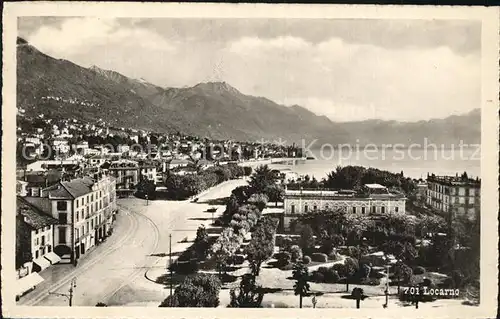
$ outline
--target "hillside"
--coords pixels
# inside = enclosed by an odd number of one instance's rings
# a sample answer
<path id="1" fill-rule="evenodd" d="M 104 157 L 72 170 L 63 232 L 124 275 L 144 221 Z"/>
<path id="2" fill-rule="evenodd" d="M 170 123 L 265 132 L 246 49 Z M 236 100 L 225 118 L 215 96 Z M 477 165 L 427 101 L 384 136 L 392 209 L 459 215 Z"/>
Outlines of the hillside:
<path id="1" fill-rule="evenodd" d="M 118 127 L 132 127 L 164 132 L 180 132 L 219 139 L 251 140 L 283 140 L 300 143 L 301 140 L 334 143 L 356 143 L 357 138 L 361 144 L 404 143 L 411 141 L 423 142 L 423 138 L 444 143 L 455 143 L 461 139 L 471 143 L 479 142 L 480 135 L 480 116 L 479 112 L 437 120 L 408 123 L 375 120 L 345 123 L 335 123 L 326 117 L 317 115 L 298 105 L 287 107 L 265 98 L 246 95 L 224 82 L 201 83 L 192 87 L 182 88 L 161 88 L 142 79 L 132 79 L 114 71 L 104 70 L 97 67 L 84 68 L 66 60 L 56 59 L 42 53 L 22 39 L 18 39 L 17 52 L 17 89 L 18 107 L 24 108 L 27 114 L 44 114 L 50 117 L 75 118 L 92 122 L 101 119 Z"/>

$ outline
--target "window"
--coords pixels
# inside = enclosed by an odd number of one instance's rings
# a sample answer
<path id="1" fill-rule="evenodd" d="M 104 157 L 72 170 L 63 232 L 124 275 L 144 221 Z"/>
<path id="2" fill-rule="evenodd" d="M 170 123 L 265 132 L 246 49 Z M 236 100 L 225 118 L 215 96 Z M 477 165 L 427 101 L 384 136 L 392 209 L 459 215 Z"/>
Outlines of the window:
<path id="1" fill-rule="evenodd" d="M 365 214 L 366 210 L 366 208 L 364 207 L 361 208 L 361 213 L 364 214 Z"/>
<path id="2" fill-rule="evenodd" d="M 67 224 L 67 213 L 59 213 L 59 223 L 62 224 Z"/>
<path id="3" fill-rule="evenodd" d="M 352 207 L 352 211 L 355 215 L 356 211 L 356 207 Z"/>
<path id="4" fill-rule="evenodd" d="M 42 236 L 41 239 L 41 245 L 44 246 L 45 244 L 45 236 Z"/>
<path id="5" fill-rule="evenodd" d="M 385 212 L 385 206 L 382 206 L 381 209 L 381 213 L 384 214 Z"/>
<path id="6" fill-rule="evenodd" d="M 376 207 L 374 206 L 372 206 L 372 213 L 375 214 L 376 212 Z"/>
<path id="7" fill-rule="evenodd" d="M 79 220 L 79 214 L 80 213 L 76 212 L 75 217 L 76 218 L 76 222 L 80 221 Z"/>
<path id="8" fill-rule="evenodd" d="M 47 247 L 47 251 L 49 254 L 52 250 L 50 245 L 48 245 Z"/>
<path id="9" fill-rule="evenodd" d="M 36 229 L 35 232 L 35 234 L 38 234 L 38 229 Z"/>
<path id="10" fill-rule="evenodd" d="M 57 210 L 66 211 L 67 209 L 67 202 L 65 201 L 58 201 L 57 204 Z"/>
<path id="11" fill-rule="evenodd" d="M 94 199 L 92 198 L 94 198 L 92 193 L 91 198 L 90 200 L 93 201 Z"/>
<path id="12" fill-rule="evenodd" d="M 79 236 L 79 231 L 76 227 L 74 230 L 75 235 L 75 239 L 78 240 Z"/>
<path id="13" fill-rule="evenodd" d="M 35 252 L 35 258 L 36 260 L 39 256 L 39 252 L 37 249 Z"/>
<path id="14" fill-rule="evenodd" d="M 94 227 L 94 219 L 91 219 L 91 229 L 95 228 Z"/>
<path id="15" fill-rule="evenodd" d="M 35 245 L 39 245 L 39 239 L 38 236 L 35 240 Z"/>
<path id="16" fill-rule="evenodd" d="M 314 212 L 315 211 L 317 211 L 317 206 L 315 204 L 313 207 Z"/>
<path id="17" fill-rule="evenodd" d="M 305 205 L 304 208 L 304 212 L 306 212 L 307 214 L 308 210 L 308 205 Z"/>
<path id="18" fill-rule="evenodd" d="M 329 205 L 325 205 L 325 210 L 328 210 L 329 209 Z"/>
<path id="19" fill-rule="evenodd" d="M 59 236 L 59 243 L 64 244 L 66 243 L 66 228 L 64 227 L 60 227 L 58 228 Z"/>
<path id="20" fill-rule="evenodd" d="M 77 199 L 76 202 L 76 208 L 80 207 L 79 206 L 79 199 Z"/>
<path id="21" fill-rule="evenodd" d="M 295 214 L 295 205 L 292 204 L 291 207 L 291 214 Z"/>
<path id="22" fill-rule="evenodd" d="M 399 207 L 396 206 L 395 208 L 395 212 L 398 212 L 399 211 Z"/>

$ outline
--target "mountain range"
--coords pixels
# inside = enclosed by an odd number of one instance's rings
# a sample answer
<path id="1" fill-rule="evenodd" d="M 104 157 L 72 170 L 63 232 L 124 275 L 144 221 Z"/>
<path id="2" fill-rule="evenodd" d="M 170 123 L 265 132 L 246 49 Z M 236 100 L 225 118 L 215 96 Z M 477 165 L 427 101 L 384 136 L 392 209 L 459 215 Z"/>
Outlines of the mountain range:
<path id="1" fill-rule="evenodd" d="M 480 143 L 480 110 L 476 109 L 466 114 L 427 121 L 407 122 L 372 120 L 353 122 L 335 122 L 324 116 L 317 115 L 305 108 L 297 105 L 291 106 L 280 105 L 268 99 L 244 94 L 225 82 L 209 82 L 183 88 L 165 88 L 149 83 L 143 79 L 133 79 L 111 70 L 104 70 L 96 66 L 85 68 L 66 60 L 53 58 L 41 52 L 22 38 L 17 39 L 17 107 L 25 109 L 26 114 L 70 118 L 91 122 L 101 119 L 116 127 L 125 127 L 163 132 L 178 132 L 216 139 L 228 139 L 252 141 L 283 139 L 286 143 L 317 140 L 322 143 L 396 144 L 423 143 L 425 137 L 430 142 L 442 144 L 459 143 L 461 139 L 466 143 Z M 87 101 L 84 105 L 64 101 Z"/>

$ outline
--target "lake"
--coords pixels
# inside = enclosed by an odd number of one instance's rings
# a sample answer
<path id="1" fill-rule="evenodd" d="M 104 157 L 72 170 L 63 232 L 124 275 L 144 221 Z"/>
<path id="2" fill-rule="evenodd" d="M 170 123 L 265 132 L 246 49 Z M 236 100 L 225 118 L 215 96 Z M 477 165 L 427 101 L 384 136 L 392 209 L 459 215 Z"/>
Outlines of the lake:
<path id="1" fill-rule="evenodd" d="M 301 175 L 308 174 L 315 177 L 319 180 L 324 177 L 338 166 L 343 166 L 354 165 L 367 167 L 371 167 L 396 173 L 403 171 L 405 176 L 426 179 L 427 173 L 439 175 L 454 175 L 457 173 L 462 174 L 465 170 L 469 177 L 473 177 L 480 176 L 480 149 L 467 149 L 461 150 L 442 149 L 435 150 L 431 149 L 393 150 L 395 149 L 375 150 L 358 150 L 350 150 L 313 150 L 314 160 L 297 160 L 289 161 L 285 164 L 272 164 L 271 167 L 275 169 L 289 169 Z"/>

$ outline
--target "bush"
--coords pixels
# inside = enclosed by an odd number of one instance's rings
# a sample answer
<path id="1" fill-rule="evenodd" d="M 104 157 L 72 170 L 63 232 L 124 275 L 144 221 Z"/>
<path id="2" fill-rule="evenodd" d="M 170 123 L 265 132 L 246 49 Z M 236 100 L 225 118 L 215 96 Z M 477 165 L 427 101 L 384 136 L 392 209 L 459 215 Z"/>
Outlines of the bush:
<path id="1" fill-rule="evenodd" d="M 231 256 L 230 260 L 230 264 L 236 265 L 240 265 L 244 263 L 245 259 L 245 256 L 243 255 L 238 254 Z"/>
<path id="2" fill-rule="evenodd" d="M 341 279 L 341 277 L 337 271 L 332 268 L 328 268 L 327 272 L 324 275 L 324 282 L 327 283 L 338 283 Z"/>
<path id="3" fill-rule="evenodd" d="M 294 269 L 294 265 L 293 263 L 289 263 L 286 265 L 284 265 L 280 267 L 279 266 L 280 270 L 289 271 L 287 270 L 292 270 Z"/>
<path id="4" fill-rule="evenodd" d="M 360 280 L 360 284 L 365 285 L 376 286 L 380 285 L 381 281 L 380 279 L 376 278 L 363 278 Z"/>
<path id="5" fill-rule="evenodd" d="M 318 283 L 323 283 L 325 278 L 324 274 L 318 271 L 315 271 L 312 273 L 311 280 Z"/>
<path id="6" fill-rule="evenodd" d="M 326 254 L 322 253 L 314 253 L 311 255 L 311 259 L 316 262 L 327 262 L 328 260 L 328 258 Z"/>
<path id="7" fill-rule="evenodd" d="M 334 265 L 333 264 L 332 269 L 336 271 L 340 277 L 345 277 L 346 273 L 346 268 L 344 264 L 338 263 Z"/>
<path id="8" fill-rule="evenodd" d="M 283 267 L 289 264 L 290 264 L 291 258 L 291 254 L 287 252 L 283 252 L 275 254 L 275 258 L 277 259 L 277 264 L 275 265 L 279 268 Z"/>
<path id="9" fill-rule="evenodd" d="M 298 260 L 302 259 L 302 252 L 301 248 L 297 245 L 293 245 L 290 249 L 291 261 L 294 262 L 298 261 Z"/>
<path id="10" fill-rule="evenodd" d="M 311 257 L 307 256 L 304 256 L 302 260 L 305 265 L 310 264 L 311 262 Z"/>
<path id="11" fill-rule="evenodd" d="M 425 273 L 426 271 L 426 269 L 425 268 L 421 266 L 418 266 L 413 269 L 413 274 L 416 275 L 420 275 Z"/>

